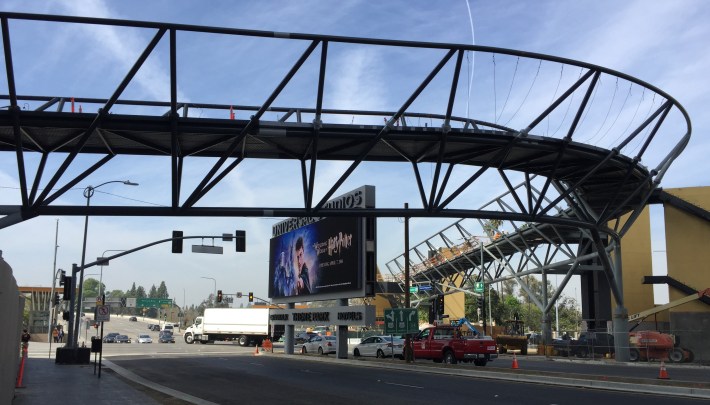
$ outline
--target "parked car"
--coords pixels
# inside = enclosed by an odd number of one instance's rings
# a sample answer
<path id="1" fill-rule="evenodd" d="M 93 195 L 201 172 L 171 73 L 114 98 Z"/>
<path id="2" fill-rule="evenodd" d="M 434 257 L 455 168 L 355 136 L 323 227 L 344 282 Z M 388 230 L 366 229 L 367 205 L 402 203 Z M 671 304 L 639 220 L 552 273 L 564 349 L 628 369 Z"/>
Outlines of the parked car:
<path id="1" fill-rule="evenodd" d="M 298 332 L 300 333 L 296 333 L 294 338 L 295 344 L 302 344 L 308 341 L 311 337 L 316 336 L 318 336 L 318 334 L 313 332 Z"/>
<path id="2" fill-rule="evenodd" d="M 356 357 L 361 356 L 374 356 L 379 358 L 390 357 L 390 356 L 401 357 L 404 345 L 404 340 L 397 338 L 392 338 L 389 336 L 372 336 L 363 339 L 354 349 L 352 354 Z"/>
<path id="3" fill-rule="evenodd" d="M 116 342 L 115 337 L 121 334 L 117 333 L 107 333 L 109 334 L 105 335 L 102 341 L 104 342 L 102 343 L 114 343 Z"/>
<path id="4" fill-rule="evenodd" d="M 148 335 L 146 335 L 142 334 L 138 336 L 138 338 L 137 342 L 140 343 L 152 343 L 152 338 Z"/>
<path id="5" fill-rule="evenodd" d="M 164 331 L 159 334 L 159 335 L 158 339 L 159 343 L 175 343 L 175 340 L 173 334 L 169 332 L 165 331 Z"/>
<path id="6" fill-rule="evenodd" d="M 335 336 L 322 336 L 318 335 L 312 337 L 306 342 L 302 344 L 301 351 L 302 354 L 310 353 L 327 354 L 332 353 L 336 353 L 336 347 L 337 340 Z"/>
<path id="7" fill-rule="evenodd" d="M 117 335 L 115 338 L 115 343 L 131 343 L 131 339 L 126 335 Z"/>
<path id="8" fill-rule="evenodd" d="M 129 318 L 129 321 L 132 322 L 137 322 L 137 317 L 133 316 Z"/>

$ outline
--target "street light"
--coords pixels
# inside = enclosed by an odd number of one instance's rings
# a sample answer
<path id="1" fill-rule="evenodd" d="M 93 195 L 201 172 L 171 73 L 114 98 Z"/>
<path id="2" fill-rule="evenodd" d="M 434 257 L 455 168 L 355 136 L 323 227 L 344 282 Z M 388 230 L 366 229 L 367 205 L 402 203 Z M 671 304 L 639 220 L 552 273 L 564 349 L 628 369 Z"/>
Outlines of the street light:
<path id="1" fill-rule="evenodd" d="M 73 347 L 77 347 L 78 345 L 79 322 L 74 322 L 80 317 L 82 306 L 81 307 L 85 259 L 89 216 L 87 212 L 85 219 L 83 241 L 80 275 L 78 287 L 77 307 L 75 316 L 70 315 L 71 319 L 69 321 L 71 326 L 69 332 L 68 340 Z M 138 186 L 138 183 L 134 183 L 128 180 L 122 181 L 115 180 L 102 183 L 97 186 L 89 186 L 85 188 L 83 194 L 87 201 L 87 211 L 90 205 L 90 201 L 96 189 L 110 183 L 122 183 L 125 185 Z M 74 300 L 71 300 L 70 308 L 73 308 Z M 76 294 L 72 294 L 71 298 L 73 299 Z M 69 314 L 74 314 L 71 310 Z"/>
<path id="2" fill-rule="evenodd" d="M 214 294 L 213 296 L 216 302 L 216 279 L 211 277 L 206 277 L 202 276 L 201 278 L 205 279 L 209 279 L 213 280 L 214 284 Z M 214 304 L 213 305 L 214 307 Z"/>
<path id="3" fill-rule="evenodd" d="M 123 252 L 127 250 L 105 250 L 102 254 L 100 258 L 97 259 L 101 260 L 100 269 L 99 291 L 99 297 L 103 297 L 103 286 L 102 282 L 103 266 L 107 263 L 104 259 L 106 253 L 109 252 Z"/>

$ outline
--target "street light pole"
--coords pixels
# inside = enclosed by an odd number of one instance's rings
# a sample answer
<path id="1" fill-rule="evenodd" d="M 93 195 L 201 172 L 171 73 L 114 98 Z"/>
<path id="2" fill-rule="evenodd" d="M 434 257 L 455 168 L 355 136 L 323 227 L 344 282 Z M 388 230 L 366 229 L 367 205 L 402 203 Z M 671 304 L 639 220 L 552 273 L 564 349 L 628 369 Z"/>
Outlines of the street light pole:
<path id="1" fill-rule="evenodd" d="M 211 277 L 204 277 L 204 276 L 200 278 L 206 279 L 210 279 L 213 280 L 214 284 L 214 291 L 213 300 L 214 298 L 213 306 L 215 306 L 216 302 L 216 279 Z"/>
<path id="2" fill-rule="evenodd" d="M 89 218 L 88 209 L 90 205 L 90 201 L 96 189 L 104 185 L 112 183 L 122 183 L 126 185 L 137 186 L 139 183 L 134 183 L 128 180 L 123 181 L 115 180 L 102 183 L 97 186 L 89 186 L 85 188 L 83 194 L 87 201 L 87 214 L 85 215 L 85 219 L 83 241 L 81 262 L 81 266 L 78 270 L 80 274 L 79 276 L 78 291 L 78 298 L 76 302 L 77 307 L 75 316 L 70 315 L 70 328 L 68 339 L 71 347 L 78 347 L 78 342 L 79 324 L 78 320 L 80 316 L 82 307 L 82 295 L 84 272 L 86 250 L 88 227 L 88 222 Z M 70 310 L 70 314 L 74 312 Z M 74 267 L 73 274 L 76 268 Z"/>

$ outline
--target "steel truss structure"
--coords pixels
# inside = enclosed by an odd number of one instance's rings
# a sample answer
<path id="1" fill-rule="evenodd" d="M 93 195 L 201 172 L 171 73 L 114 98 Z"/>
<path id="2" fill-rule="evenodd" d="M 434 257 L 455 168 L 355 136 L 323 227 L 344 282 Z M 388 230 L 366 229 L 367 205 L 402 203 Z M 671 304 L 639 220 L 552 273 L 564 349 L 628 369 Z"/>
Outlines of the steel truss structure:
<path id="1" fill-rule="evenodd" d="M 16 158 L 20 204 L 0 206 L 0 229 L 40 215 L 308 217 L 313 216 L 439 217 L 511 221 L 513 231 L 494 240 L 473 240 L 460 220 L 451 227 L 470 249 L 441 232 L 437 234 L 450 254 L 458 249 L 462 253 L 444 258 L 445 263 L 417 272 L 414 280 L 438 282 L 445 290 L 466 289 L 466 282 L 474 277 L 491 282 L 532 273 L 569 275 L 591 264 L 604 274 L 618 305 L 614 322 L 625 322 L 619 261 L 619 241 L 641 211 L 668 168 L 687 145 L 691 132 L 690 120 L 684 108 L 667 93 L 643 81 L 601 66 L 545 55 L 492 47 L 286 33 L 149 22 L 13 13 L 0 13 L 8 91 L 0 97 L 10 105 L 0 110 L 0 153 Z M 22 95 L 16 89 L 11 26 L 15 22 L 129 28 L 152 32 L 152 38 L 111 96 L 104 99 L 73 97 L 66 95 Z M 178 35 L 198 34 L 243 39 L 256 38 L 297 45 L 302 52 L 279 82 L 263 84 L 274 90 L 259 106 L 181 102 L 178 98 Z M 398 50 L 426 52 L 420 63 L 432 66 L 395 111 L 347 110 L 323 107 L 326 78 L 331 72 L 329 50 L 348 47 L 375 47 L 383 53 Z M 162 156 L 170 160 L 170 207 L 58 205 L 57 200 L 119 155 Z M 511 89 L 519 71 L 518 64 L 533 63 L 530 91 L 542 87 L 550 104 L 540 105 L 541 96 L 511 125 L 500 124 L 496 101 L 495 119 L 487 120 L 456 116 L 453 109 L 460 99 L 465 56 L 473 54 L 480 60 L 492 56 L 492 69 L 500 69 L 504 59 L 515 63 Z M 214 207 L 200 204 L 212 189 L 247 159 L 288 159 L 300 162 L 303 200 L 302 207 L 246 207 L 239 204 Z M 363 162 L 410 163 L 422 206 L 412 208 L 334 209 L 323 206 Z M 638 120 L 635 112 L 617 138 L 607 144 L 581 141 L 594 133 L 584 126 L 598 118 L 593 109 L 605 96 L 612 99 L 607 108 L 623 118 L 630 108 L 603 92 L 611 82 L 639 90 L 646 115 Z M 162 101 L 128 100 L 120 97 L 160 42 L 168 45 L 170 99 Z M 273 103 L 299 71 L 315 66 L 315 106 L 278 106 Z M 508 193 L 476 210 L 462 195 L 489 174 L 496 174 Z M 321 161 L 346 161 L 351 163 L 320 200 L 314 198 L 317 163 Z M 411 110 L 427 89 L 440 80 L 449 85 L 443 114 Z M 183 189 L 183 170 L 186 159 L 217 158 L 215 163 L 192 190 Z M 194 117 L 189 114 L 194 108 L 229 111 L 233 108 L 251 113 L 249 120 Z M 81 153 L 102 156 L 95 164 L 73 175 L 69 169 Z M 560 82 L 537 85 L 542 63 L 560 70 Z M 69 100 L 99 105 L 98 113 L 73 113 L 66 110 Z M 474 168 L 462 185 L 449 182 L 455 168 Z M 413 250 L 422 262 L 436 246 L 428 240 Z M 430 187 L 422 180 L 420 164 L 434 165 Z M 551 135 L 543 129 L 557 116 L 562 136 Z M 580 71 L 572 81 L 562 83 L 564 69 Z M 53 172 L 47 169 L 50 156 L 64 157 Z M 29 156 L 40 158 L 35 173 L 26 167 Z M 548 310 L 556 296 L 538 304 Z M 358 119 L 358 124 L 343 124 L 343 117 Z M 421 126 L 422 117 L 432 124 Z"/>

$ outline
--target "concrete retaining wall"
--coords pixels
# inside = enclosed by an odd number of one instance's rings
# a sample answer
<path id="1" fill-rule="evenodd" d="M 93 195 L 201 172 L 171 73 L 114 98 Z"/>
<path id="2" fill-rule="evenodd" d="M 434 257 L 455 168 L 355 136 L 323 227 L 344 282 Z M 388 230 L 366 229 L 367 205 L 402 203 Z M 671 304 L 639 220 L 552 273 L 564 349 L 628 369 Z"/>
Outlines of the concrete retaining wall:
<path id="1" fill-rule="evenodd" d="M 20 296 L 17 285 L 10 266 L 4 260 L 0 250 L 0 309 L 0 324 L 6 329 L 7 333 L 0 333 L 0 404 L 10 404 L 13 399 L 20 357 L 20 338 L 22 330 L 22 313 L 24 306 L 24 298 Z"/>

